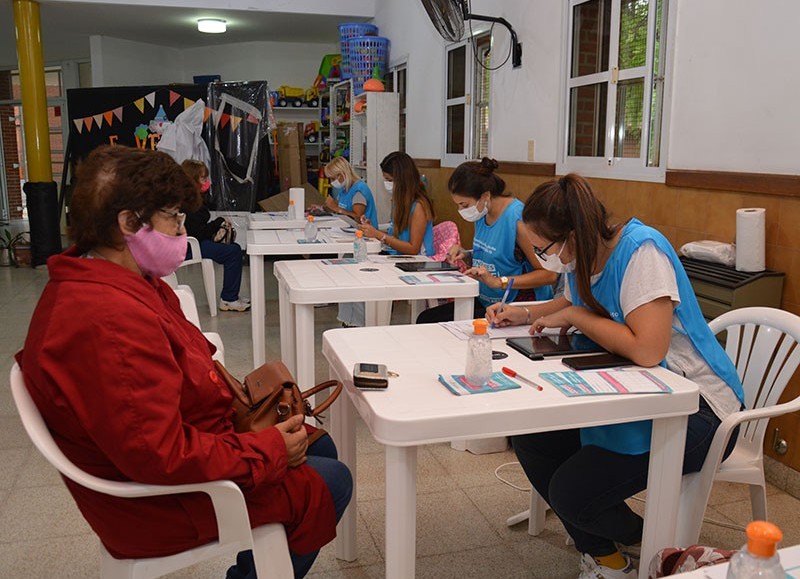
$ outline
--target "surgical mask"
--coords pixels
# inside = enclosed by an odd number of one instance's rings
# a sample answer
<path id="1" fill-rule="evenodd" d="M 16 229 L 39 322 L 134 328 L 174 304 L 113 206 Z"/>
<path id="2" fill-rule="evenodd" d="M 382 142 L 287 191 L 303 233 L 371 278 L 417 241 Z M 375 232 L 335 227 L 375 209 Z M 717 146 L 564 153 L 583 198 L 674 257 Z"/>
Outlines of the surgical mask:
<path id="1" fill-rule="evenodd" d="M 475 205 L 468 207 L 459 209 L 458 211 L 462 218 L 470 222 L 475 222 L 479 220 L 485 216 L 488 212 L 489 208 L 489 202 L 485 202 L 482 210 L 477 210 L 477 202 Z"/>
<path id="2" fill-rule="evenodd" d="M 155 230 L 151 226 L 146 224 L 141 227 L 135 234 L 124 236 L 125 241 L 137 265 L 142 273 L 154 277 L 163 277 L 175 272 L 186 257 L 187 249 L 187 235 L 168 235 Z"/>
<path id="3" fill-rule="evenodd" d="M 569 273 L 575 270 L 575 262 L 574 260 L 568 263 L 563 263 L 560 256 L 567 243 L 563 243 L 561 249 L 557 254 L 543 255 L 537 255 L 537 256 L 542 267 L 547 270 L 557 274 L 564 273 Z"/>
<path id="4" fill-rule="evenodd" d="M 330 185 L 335 189 L 340 189 L 344 187 L 344 183 L 338 180 L 331 180 Z"/>
<path id="5" fill-rule="evenodd" d="M 203 193 L 207 192 L 210 188 L 210 179 L 206 179 L 200 182 L 200 189 Z"/>
<path id="6" fill-rule="evenodd" d="M 384 187 L 386 191 L 390 194 L 393 192 L 393 182 L 384 180 Z"/>

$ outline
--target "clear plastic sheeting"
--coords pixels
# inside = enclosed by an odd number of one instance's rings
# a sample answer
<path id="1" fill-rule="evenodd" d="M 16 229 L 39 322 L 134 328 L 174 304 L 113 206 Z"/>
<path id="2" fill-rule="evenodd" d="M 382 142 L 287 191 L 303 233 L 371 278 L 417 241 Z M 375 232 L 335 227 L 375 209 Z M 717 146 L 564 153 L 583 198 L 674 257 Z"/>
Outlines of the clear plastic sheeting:
<path id="1" fill-rule="evenodd" d="M 221 211 L 254 211 L 257 201 L 268 198 L 272 175 L 272 160 L 269 141 L 270 126 L 268 81 L 247 81 L 243 82 L 216 82 L 208 84 L 208 106 L 210 110 L 207 121 L 211 158 L 212 206 Z"/>

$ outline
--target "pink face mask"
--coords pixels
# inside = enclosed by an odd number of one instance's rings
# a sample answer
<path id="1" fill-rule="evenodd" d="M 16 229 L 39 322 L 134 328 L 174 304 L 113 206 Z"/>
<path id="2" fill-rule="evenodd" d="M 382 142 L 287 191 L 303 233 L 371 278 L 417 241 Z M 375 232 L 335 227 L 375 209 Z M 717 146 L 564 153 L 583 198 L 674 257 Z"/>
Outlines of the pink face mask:
<path id="1" fill-rule="evenodd" d="M 149 225 L 143 225 L 134 235 L 124 235 L 125 241 L 138 267 L 144 274 L 154 277 L 163 277 L 175 272 L 186 257 L 187 249 L 187 235 L 168 235 L 155 230 Z"/>
<path id="2" fill-rule="evenodd" d="M 200 189 L 203 193 L 207 192 L 210 188 L 210 180 L 208 179 L 203 180 L 205 181 L 201 181 L 200 185 Z"/>

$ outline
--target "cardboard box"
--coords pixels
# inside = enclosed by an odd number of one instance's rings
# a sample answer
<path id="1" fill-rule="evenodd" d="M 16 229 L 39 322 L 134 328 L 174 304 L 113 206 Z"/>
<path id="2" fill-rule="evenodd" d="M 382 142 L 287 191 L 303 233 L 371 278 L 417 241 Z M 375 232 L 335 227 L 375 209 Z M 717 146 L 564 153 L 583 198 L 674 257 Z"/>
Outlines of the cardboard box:
<path id="1" fill-rule="evenodd" d="M 264 211 L 284 211 L 288 209 L 289 195 L 288 189 L 273 196 L 258 202 L 259 207 Z M 305 210 L 314 205 L 324 205 L 324 198 L 314 186 L 307 182 L 299 186 L 303 187 L 305 191 Z"/>
<path id="2" fill-rule="evenodd" d="M 288 123 L 280 122 L 277 127 L 278 163 L 278 167 L 281 191 L 287 190 L 291 187 L 300 186 L 307 181 L 304 141 L 304 123 Z"/>

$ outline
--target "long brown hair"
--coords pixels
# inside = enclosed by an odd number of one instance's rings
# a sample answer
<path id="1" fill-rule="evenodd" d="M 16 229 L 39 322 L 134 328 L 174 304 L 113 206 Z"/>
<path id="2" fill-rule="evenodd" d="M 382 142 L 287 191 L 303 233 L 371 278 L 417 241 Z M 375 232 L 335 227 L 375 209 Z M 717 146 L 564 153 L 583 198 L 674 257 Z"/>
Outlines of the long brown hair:
<path id="1" fill-rule="evenodd" d="M 411 157 L 403 152 L 396 151 L 389 154 L 381 161 L 380 166 L 382 171 L 391 175 L 393 180 L 394 186 L 392 194 L 393 200 L 393 214 L 392 218 L 395 235 L 409 228 L 411 217 L 410 213 L 412 205 L 416 201 L 420 202 L 423 208 L 432 221 L 434 219 L 433 204 L 423 184 L 418 170 Z"/>
<path id="2" fill-rule="evenodd" d="M 559 179 L 543 183 L 536 188 L 525 203 L 522 215 L 523 221 L 539 235 L 549 241 L 564 243 L 572 233 L 575 246 L 575 274 L 579 296 L 586 305 L 597 314 L 609 318 L 608 312 L 596 299 L 591 292 L 591 276 L 595 267 L 600 243 L 612 241 L 620 226 L 609 226 L 608 221 L 608 213 L 601 201 L 594 194 L 588 182 L 577 174 L 571 173 Z"/>
<path id="3" fill-rule="evenodd" d="M 500 166 L 497 161 L 484 156 L 480 161 L 468 161 L 461 164 L 454 170 L 448 182 L 448 190 L 453 194 L 469 197 L 477 200 L 487 191 L 494 197 L 502 196 L 507 197 L 511 196 L 511 192 L 505 192 L 505 181 L 493 172 Z"/>

